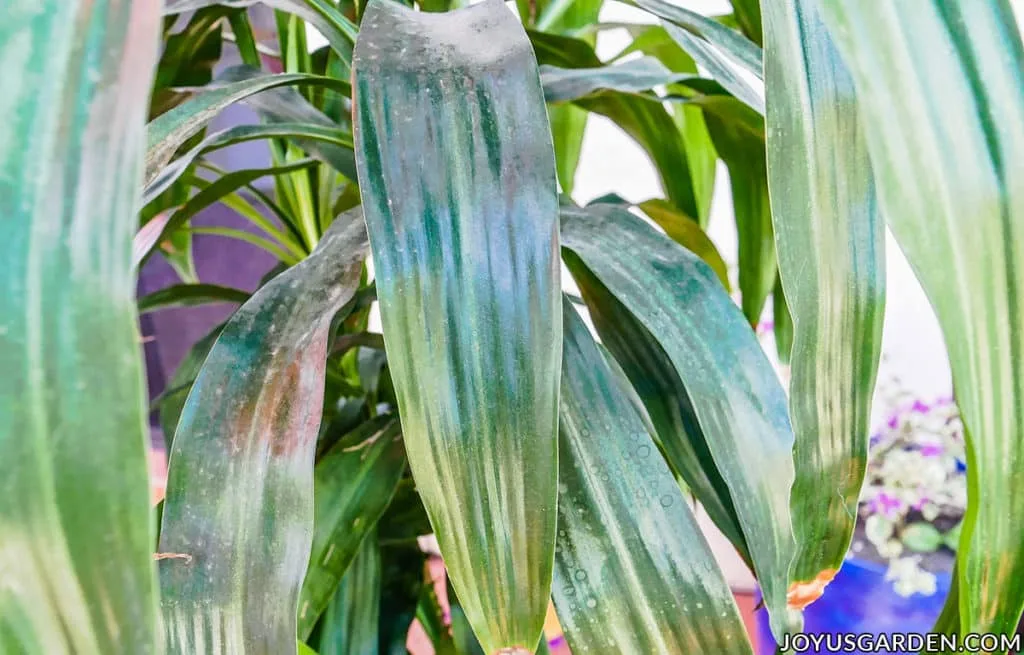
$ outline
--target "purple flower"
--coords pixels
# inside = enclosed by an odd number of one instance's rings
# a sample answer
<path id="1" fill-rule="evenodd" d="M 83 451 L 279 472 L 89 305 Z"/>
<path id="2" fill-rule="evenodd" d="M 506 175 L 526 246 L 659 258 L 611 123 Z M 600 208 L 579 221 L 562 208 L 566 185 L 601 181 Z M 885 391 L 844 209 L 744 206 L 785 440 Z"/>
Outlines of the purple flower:
<path id="1" fill-rule="evenodd" d="M 911 411 L 924 414 L 929 412 L 933 407 L 918 400 L 916 400 L 911 408 Z"/>
<path id="2" fill-rule="evenodd" d="M 893 415 L 888 419 L 887 424 L 890 429 L 897 429 L 899 422 L 899 413 Z"/>
<path id="3" fill-rule="evenodd" d="M 874 514 L 883 513 L 887 518 L 891 518 L 898 514 L 898 511 L 902 508 L 903 504 L 899 499 L 890 495 L 885 492 L 880 492 L 868 503 L 870 512 Z"/>
<path id="4" fill-rule="evenodd" d="M 927 457 L 932 457 L 940 455 L 944 453 L 944 449 L 941 444 L 931 443 L 926 443 L 919 446 L 919 451 L 922 456 Z"/>

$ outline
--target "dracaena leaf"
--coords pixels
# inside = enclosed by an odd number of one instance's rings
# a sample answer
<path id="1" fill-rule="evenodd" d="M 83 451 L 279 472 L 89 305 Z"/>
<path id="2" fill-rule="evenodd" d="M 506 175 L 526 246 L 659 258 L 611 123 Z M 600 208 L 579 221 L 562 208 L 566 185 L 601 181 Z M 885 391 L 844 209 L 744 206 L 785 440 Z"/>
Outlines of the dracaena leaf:
<path id="1" fill-rule="evenodd" d="M 315 529 L 308 568 L 299 601 L 298 618 L 298 636 L 303 639 L 308 637 L 320 615 L 324 610 L 368 531 L 372 530 L 387 507 L 406 468 L 406 460 L 397 417 L 383 416 L 369 421 L 341 440 L 318 461 L 314 474 L 314 503 Z"/>
<path id="2" fill-rule="evenodd" d="M 761 49 L 741 34 L 718 22 L 686 9 L 662 0 L 629 0 L 635 5 L 662 19 L 667 31 L 696 61 L 737 98 L 759 113 L 764 114 L 764 86 L 762 80 L 762 56 Z"/>
<path id="3" fill-rule="evenodd" d="M 131 259 L 131 234 L 136 223 L 145 117 L 159 40 L 159 3 L 151 0 L 133 2 L 43 0 L 4 4 L 0 26 L 0 65 L 4 69 L 0 136 L 0 376 L 0 651 L 7 653 L 74 653 L 89 655 L 154 652 L 157 637 L 156 586 L 151 560 L 154 532 L 148 506 L 144 406 Z"/>
<path id="4" fill-rule="evenodd" d="M 214 303 L 243 303 L 250 297 L 250 293 L 242 290 L 208 283 L 174 285 L 158 290 L 138 299 L 138 309 L 140 313 L 175 307 L 186 307 Z"/>
<path id="5" fill-rule="evenodd" d="M 616 64 L 595 68 L 562 68 L 551 66 L 541 66 L 541 79 L 547 101 L 552 103 L 573 101 L 601 91 L 614 91 L 637 94 L 648 91 L 657 86 L 681 82 L 697 76 L 690 73 L 676 73 L 669 70 L 655 57 L 642 57 Z"/>
<path id="6" fill-rule="evenodd" d="M 359 547 L 355 556 L 327 606 L 320 629 L 319 645 L 318 649 L 319 655 L 372 655 L 378 652 L 378 643 L 380 612 L 381 572 L 381 556 L 375 533 L 371 530 Z"/>
<path id="7" fill-rule="evenodd" d="M 337 311 L 351 299 L 360 279 L 367 235 L 357 212 L 339 216 L 311 256 L 263 286 L 227 323 L 199 373 L 178 424 L 172 449 L 160 540 L 161 595 L 168 653 L 294 653 L 297 602 L 313 535 L 313 459 L 322 404 L 329 328 Z"/>
<path id="8" fill-rule="evenodd" d="M 151 185 L 179 148 L 204 128 L 222 111 L 229 106 L 260 92 L 284 86 L 301 84 L 334 88 L 344 93 L 350 92 L 348 83 L 330 78 L 305 74 L 277 74 L 258 76 L 206 88 L 196 95 L 150 122 L 147 127 L 147 145 L 145 163 L 145 181 L 147 186 Z"/>
<path id="9" fill-rule="evenodd" d="M 553 596 L 559 618 L 573 652 L 666 653 L 699 652 L 751 655 L 753 651 L 729 589 L 681 491 L 640 419 L 574 308 L 567 302 L 563 312 L 565 324 L 560 424 L 559 534 L 556 550 L 556 570 Z"/>
<path id="10" fill-rule="evenodd" d="M 454 584 L 471 624 L 488 653 L 536 646 L 548 603 L 555 533 L 557 482 L 557 406 L 560 352 L 558 210 L 553 152 L 536 62 L 523 29 L 502 2 L 493 0 L 445 15 L 417 13 L 391 2 L 373 1 L 367 10 L 355 56 L 356 152 L 363 203 L 373 249 L 382 324 L 411 467 Z"/>
<path id="11" fill-rule="evenodd" d="M 783 389 L 755 336 L 708 266 L 627 210 L 616 205 L 597 204 L 582 210 L 565 207 L 562 211 L 563 245 L 608 289 L 661 346 L 682 382 L 715 464 L 730 493 L 771 618 L 777 636 L 799 627 L 799 616 L 786 608 L 789 563 L 794 551 L 789 510 L 789 493 L 793 477 L 792 449 L 793 439 Z"/>
<path id="12" fill-rule="evenodd" d="M 1010 3 L 1000 0 L 871 4 L 827 0 L 823 12 L 836 43 L 852 75 L 883 214 L 934 307 L 945 338 L 967 442 L 968 509 L 958 550 L 958 597 L 960 628 L 965 632 L 1014 633 L 1024 603 L 1024 533 L 1019 529 L 1024 513 L 1024 401 L 1024 302 L 1024 188 L 1018 179 L 1024 163 L 1024 83 L 1024 49 Z"/>
<path id="13" fill-rule="evenodd" d="M 777 326 L 785 327 L 786 302 L 791 313 L 794 333 L 791 357 L 790 406 L 795 435 L 795 478 L 791 502 L 797 551 L 792 567 L 791 604 L 802 605 L 814 601 L 842 564 L 856 524 L 858 500 L 865 473 L 871 403 L 880 353 L 885 288 L 884 225 L 878 211 L 863 129 L 859 125 L 853 83 L 820 17 L 819 0 L 786 0 L 765 4 L 768 174 L 783 295 L 777 290 Z"/>

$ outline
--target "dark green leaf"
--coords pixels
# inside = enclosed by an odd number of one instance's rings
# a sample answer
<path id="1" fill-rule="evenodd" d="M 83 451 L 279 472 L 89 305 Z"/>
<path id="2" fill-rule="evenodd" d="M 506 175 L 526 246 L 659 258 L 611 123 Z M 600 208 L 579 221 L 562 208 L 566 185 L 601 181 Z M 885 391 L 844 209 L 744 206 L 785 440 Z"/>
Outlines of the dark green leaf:
<path id="1" fill-rule="evenodd" d="M 160 541 L 161 592 L 168 653 L 288 653 L 295 648 L 297 602 L 313 535 L 313 458 L 322 403 L 328 331 L 335 314 L 352 297 L 360 278 L 367 237 L 357 213 L 339 217 L 309 258 L 264 285 L 227 323 L 197 377 L 178 425 L 172 450 Z"/>
<path id="2" fill-rule="evenodd" d="M 242 290 L 204 283 L 174 285 L 151 293 L 138 299 L 138 308 L 140 313 L 175 307 L 186 307 L 218 302 L 237 303 L 243 303 L 250 297 L 250 293 Z"/>
<path id="3" fill-rule="evenodd" d="M 375 535 L 372 531 L 363 541 L 329 603 L 324 614 L 319 643 L 319 655 L 373 655 L 378 651 L 381 579 L 381 558 Z"/>
<path id="4" fill-rule="evenodd" d="M 381 546 L 382 570 L 380 625 L 378 655 L 408 655 L 406 644 L 410 625 L 414 619 L 425 577 L 424 570 L 426 557 L 415 541 L 409 543 Z"/>
<path id="5" fill-rule="evenodd" d="M 791 452 L 793 441 L 784 392 L 757 339 L 707 265 L 621 207 L 604 204 L 581 210 L 562 208 L 563 243 L 636 318 L 664 350 L 683 383 L 713 459 L 736 504 L 736 510 L 772 620 L 775 635 L 799 627 L 799 615 L 787 611 L 788 566 L 794 551 L 789 510 L 789 492 L 793 477 Z"/>
<path id="6" fill-rule="evenodd" d="M 763 44 L 763 39 L 762 14 L 760 4 L 758 0 L 730 0 L 734 10 L 734 16 L 742 32 L 753 42 L 759 46 Z"/>
<path id="7" fill-rule="evenodd" d="M 776 345 L 777 356 L 780 363 L 784 365 L 790 364 L 793 345 L 793 335 L 794 329 L 792 316 L 785 296 L 781 281 L 777 279 L 772 293 L 773 303 L 773 333 Z"/>
<path id="8" fill-rule="evenodd" d="M 726 290 L 729 291 L 728 268 L 714 244 L 698 223 L 682 213 L 668 202 L 660 199 L 651 199 L 637 205 L 641 210 L 663 229 L 669 237 L 695 254 L 703 260 L 713 269 Z"/>
<path id="9" fill-rule="evenodd" d="M 1024 154 L 1024 49 L 1010 3 L 1002 0 L 869 4 L 831 0 L 823 8 L 830 30 L 852 75 L 883 214 L 934 307 L 945 338 L 967 442 L 968 509 L 958 555 L 960 627 L 966 632 L 1015 633 L 1024 603 L 1024 502 L 1024 401 L 1024 301 L 1024 187 L 1019 183 Z"/>
<path id="10" fill-rule="evenodd" d="M 158 402 L 159 417 L 165 443 L 169 451 L 171 446 L 181 413 L 201 368 L 224 326 L 220 324 L 192 346 L 178 366 L 174 374 L 167 384 L 166 389 L 161 395 Z"/>
<path id="11" fill-rule="evenodd" d="M 818 0 L 786 0 L 765 6 L 766 48 L 768 167 L 780 278 L 795 330 L 791 356 L 790 406 L 795 435 L 795 477 L 791 505 L 797 550 L 790 574 L 796 585 L 790 603 L 799 607 L 815 600 L 842 565 L 856 525 L 858 501 L 866 469 L 871 406 L 880 352 L 885 298 L 884 224 L 878 210 L 864 135 L 859 123 L 853 83 L 821 20 Z"/>
<path id="12" fill-rule="evenodd" d="M 392 2 L 370 2 L 355 55 L 356 142 L 362 197 L 373 249 L 382 323 L 411 466 L 451 576 L 470 621 L 487 651 L 530 649 L 537 643 L 547 608 L 555 533 L 557 482 L 557 405 L 560 353 L 558 206 L 552 145 L 536 62 L 521 26 L 499 0 L 493 0 L 442 16 L 413 12 Z"/>
<path id="13" fill-rule="evenodd" d="M 314 499 L 315 530 L 308 567 L 299 600 L 298 636 L 305 639 L 324 610 L 367 533 L 372 530 L 387 507 L 407 465 L 398 421 L 395 417 L 384 416 L 373 419 L 345 437 L 318 461 L 315 468 Z"/>
<path id="14" fill-rule="evenodd" d="M 563 311 L 565 322 L 563 377 L 560 417 L 559 526 L 553 595 L 560 622 L 574 652 L 663 653 L 701 652 L 753 654 L 730 590 L 682 494 L 665 462 L 660 458 L 644 425 L 623 393 L 582 320 L 568 301 Z"/>
<path id="15" fill-rule="evenodd" d="M 0 21 L 0 65 L 4 73 L 0 129 L 0 372 L 0 652 L 99 655 L 153 652 L 157 636 L 156 587 L 151 558 L 154 531 L 148 502 L 144 402 L 131 261 L 131 237 L 136 223 L 144 125 L 159 36 L 159 4 L 150 0 L 133 2 L 40 0 L 3 4 Z"/>

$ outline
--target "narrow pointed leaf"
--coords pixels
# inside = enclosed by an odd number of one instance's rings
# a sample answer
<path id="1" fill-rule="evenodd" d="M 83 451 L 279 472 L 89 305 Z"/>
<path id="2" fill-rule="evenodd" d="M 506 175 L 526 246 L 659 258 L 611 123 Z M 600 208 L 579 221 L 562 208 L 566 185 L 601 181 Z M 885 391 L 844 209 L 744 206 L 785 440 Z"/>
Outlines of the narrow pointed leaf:
<path id="1" fill-rule="evenodd" d="M 378 641 L 380 609 L 381 573 L 381 557 L 375 534 L 371 532 L 363 541 L 329 603 L 321 626 L 318 653 L 322 655 L 375 655 L 378 651 Z"/>
<path id="2" fill-rule="evenodd" d="M 739 284 L 743 311 L 751 325 L 757 325 L 777 277 L 777 263 L 767 176 L 766 148 L 762 118 L 749 108 L 729 97 L 715 99 L 729 108 L 706 109 L 705 121 L 716 150 L 729 169 L 734 215 L 737 229 L 738 249 Z"/>
<path id="3" fill-rule="evenodd" d="M 553 596 L 561 625 L 574 652 L 659 653 L 695 652 L 753 654 L 730 590 L 672 474 L 607 364 L 585 325 L 568 302 L 562 312 L 565 318 L 563 378 L 560 417 L 560 466 L 559 528 Z"/>
<path id="4" fill-rule="evenodd" d="M 698 76 L 687 73 L 675 73 L 669 70 L 658 60 L 652 57 L 643 57 L 616 64 L 595 68 L 561 68 L 550 66 L 541 66 L 541 79 L 547 101 L 552 103 L 574 101 L 600 91 L 611 90 L 626 93 L 639 93 L 649 91 L 657 86 L 683 81 Z"/>
<path id="5" fill-rule="evenodd" d="M 960 626 L 964 632 L 1013 634 L 1024 605 L 1024 534 L 1019 527 L 1024 521 L 1024 335 L 1024 189 L 1019 180 L 1024 158 L 1024 50 L 1010 3 L 998 0 L 872 4 L 828 0 L 824 10 L 830 30 L 852 74 L 883 214 L 935 309 L 945 338 L 968 447 L 968 506 L 958 550 L 958 581 Z"/>
<path id="6" fill-rule="evenodd" d="M 284 86 L 300 84 L 332 87 L 344 92 L 349 89 L 347 82 L 319 76 L 302 74 L 278 74 L 260 76 L 220 85 L 207 89 L 150 122 L 147 128 L 147 146 L 145 162 L 145 181 L 147 186 L 151 185 L 161 170 L 171 159 L 176 151 L 227 107 L 260 92 Z"/>
<path id="7" fill-rule="evenodd" d="M 174 436 L 160 540 L 161 595 L 168 653 L 294 653 L 297 603 L 313 536 L 313 462 L 323 397 L 328 332 L 336 312 L 351 299 L 359 281 L 367 238 L 357 213 L 339 216 L 311 256 L 262 287 L 226 324 L 195 382 Z"/>
<path id="8" fill-rule="evenodd" d="M 662 0 L 629 0 L 635 5 L 662 19 L 669 34 L 703 67 L 730 92 L 759 113 L 764 114 L 764 88 L 762 80 L 762 54 L 760 48 L 740 33 L 704 16 Z"/>
<path id="9" fill-rule="evenodd" d="M 143 130 L 159 39 L 159 3 L 149 0 L 135 2 L 39 0 L 4 4 L 0 26 L 0 65 L 4 71 L 0 114 L 0 398 L 0 652 L 100 655 L 154 652 L 157 638 L 156 585 L 150 555 L 154 531 L 148 505 L 143 377 L 138 345 L 131 249 L 140 184 Z"/>
<path id="10" fill-rule="evenodd" d="M 625 209 L 612 205 L 593 205 L 583 210 L 562 208 L 563 243 L 636 318 L 664 350 L 683 383 L 715 463 L 736 504 L 736 510 L 777 636 L 799 626 L 799 616 L 786 610 L 789 563 L 794 551 L 788 499 L 793 477 L 792 449 L 793 439 L 784 392 L 757 339 L 708 266 Z"/>
<path id="11" fill-rule="evenodd" d="M 843 563 L 857 520 L 857 508 L 866 466 L 871 403 L 880 353 L 885 289 L 884 226 L 878 209 L 864 135 L 859 124 L 853 83 L 822 21 L 819 0 L 788 0 L 765 4 L 766 42 L 768 181 L 770 187 L 780 279 L 793 321 L 794 339 L 791 355 L 790 406 L 795 435 L 795 478 L 791 503 L 797 551 L 792 567 L 791 605 L 800 606 L 815 600 Z"/>
<path id="12" fill-rule="evenodd" d="M 307 637 L 330 600 L 368 531 L 372 530 L 387 507 L 406 468 L 406 460 L 397 418 L 380 417 L 365 424 L 336 444 L 316 465 L 314 500 L 315 529 L 309 563 L 299 600 L 298 621 L 298 635 L 302 640 Z"/>
<path id="13" fill-rule="evenodd" d="M 138 300 L 138 312 L 144 313 L 166 308 L 195 306 L 205 304 L 222 302 L 231 303 L 243 303 L 250 297 L 250 293 L 243 290 L 207 283 L 173 285 L 146 295 Z"/>
<path id="14" fill-rule="evenodd" d="M 354 157 L 352 150 L 351 135 L 338 127 L 304 123 L 280 123 L 265 125 L 241 125 L 232 127 L 209 136 L 195 147 L 158 171 L 157 175 L 147 186 L 143 194 L 143 205 L 147 204 L 159 196 L 184 174 L 199 157 L 229 146 L 252 140 L 279 138 L 290 139 L 301 143 L 306 152 L 336 166 L 339 160 L 355 176 Z M 325 143 L 347 151 L 347 156 L 334 158 L 332 148 L 325 157 L 323 147 L 314 144 Z"/>
<path id="15" fill-rule="evenodd" d="M 741 30 L 751 41 L 760 46 L 763 44 L 763 40 L 762 11 L 758 0 L 731 0 L 735 18 Z"/>
<path id="16" fill-rule="evenodd" d="M 528 39 L 516 19 L 499 0 L 493 0 L 447 14 L 416 13 L 391 2 L 372 1 L 366 12 L 355 57 L 356 150 L 364 209 L 372 243 L 384 333 L 410 464 L 454 584 L 475 632 L 489 654 L 504 648 L 529 651 L 538 641 L 548 604 L 555 534 L 557 482 L 557 406 L 560 352 L 558 210 L 553 152 L 537 66 Z"/>

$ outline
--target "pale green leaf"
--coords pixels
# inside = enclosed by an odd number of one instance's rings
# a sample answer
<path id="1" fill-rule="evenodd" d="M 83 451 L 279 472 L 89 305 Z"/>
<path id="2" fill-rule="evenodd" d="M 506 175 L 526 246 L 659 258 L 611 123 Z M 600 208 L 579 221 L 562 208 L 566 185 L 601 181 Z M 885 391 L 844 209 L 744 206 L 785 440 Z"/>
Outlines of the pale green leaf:
<path id="1" fill-rule="evenodd" d="M 965 632 L 1013 634 L 1024 606 L 1024 547 L 1024 451 L 1024 302 L 1024 188 L 1018 179 L 1024 163 L 1024 50 L 1010 3 L 1000 0 L 961 2 L 870 3 L 827 0 L 824 12 L 837 45 L 852 73 L 883 214 L 936 311 L 948 351 L 956 395 L 967 439 L 968 509 L 958 552 L 959 627 Z"/>
<path id="2" fill-rule="evenodd" d="M 558 253 L 558 210 L 553 152 L 536 61 L 523 29 L 500 0 L 493 0 L 447 14 L 416 13 L 391 2 L 372 1 L 365 15 L 355 57 L 356 152 L 364 208 L 373 248 L 382 323 L 412 471 L 467 617 L 488 654 L 503 648 L 529 650 L 538 642 L 548 602 L 556 521 L 557 414 L 561 315 Z"/>
<path id="3" fill-rule="evenodd" d="M 793 592 L 793 604 L 813 602 L 842 565 L 857 521 L 857 507 L 866 468 L 871 406 L 880 353 L 885 297 L 884 224 L 877 205 L 864 133 L 859 124 L 853 83 L 821 19 L 819 0 L 786 0 L 765 5 L 765 61 L 767 88 L 767 129 L 768 177 L 781 283 L 794 326 L 791 362 L 790 406 L 795 436 L 795 477 L 791 505 L 798 552 L 792 564 Z"/>
<path id="4" fill-rule="evenodd" d="M 0 107 L 0 371 L 0 652 L 95 655 L 155 653 L 157 640 L 156 583 L 150 554 L 155 533 L 149 506 L 143 376 L 135 311 L 131 245 L 138 207 L 145 119 L 159 42 L 159 2 L 113 2 L 109 0 L 36 0 L 2 4 L 0 23 L 0 62 L 3 84 Z"/>

